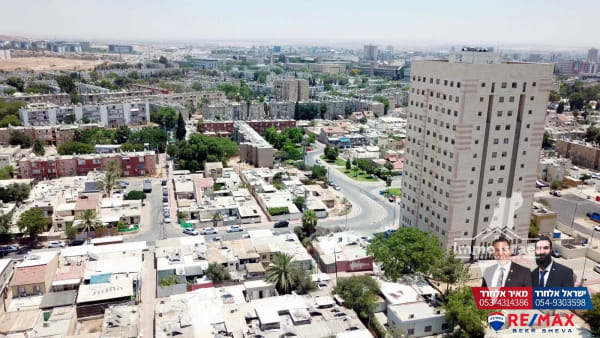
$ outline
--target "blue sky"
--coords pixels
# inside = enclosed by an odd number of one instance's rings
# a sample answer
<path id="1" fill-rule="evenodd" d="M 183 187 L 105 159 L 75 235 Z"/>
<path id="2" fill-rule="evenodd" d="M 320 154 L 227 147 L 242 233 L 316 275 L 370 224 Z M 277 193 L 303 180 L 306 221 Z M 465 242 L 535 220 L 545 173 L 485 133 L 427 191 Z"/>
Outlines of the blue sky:
<path id="1" fill-rule="evenodd" d="M 411 44 L 415 45 L 477 43 L 496 46 L 532 45 L 578 47 L 600 45 L 597 16 L 600 11 L 600 0 L 581 0 L 570 2 L 550 0 L 528 0 L 480 1 L 462 0 L 366 1 L 344 0 L 249 1 L 135 0 L 40 0 L 5 1 L 0 7 L 4 13 L 0 22 L 0 34 L 18 34 L 30 37 L 123 40 L 163 40 L 167 41 L 198 40 L 247 40 L 284 43 L 302 42 L 320 44 L 362 43 L 371 42 L 396 45 Z"/>

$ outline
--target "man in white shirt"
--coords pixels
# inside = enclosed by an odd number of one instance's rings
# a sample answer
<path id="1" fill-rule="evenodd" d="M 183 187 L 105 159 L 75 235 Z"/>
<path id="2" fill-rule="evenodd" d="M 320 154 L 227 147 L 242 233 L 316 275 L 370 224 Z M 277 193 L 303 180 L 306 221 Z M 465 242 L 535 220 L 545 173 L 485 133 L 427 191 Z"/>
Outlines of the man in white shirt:
<path id="1" fill-rule="evenodd" d="M 511 252 L 510 243 L 505 237 L 500 237 L 493 242 L 494 252 L 494 257 L 496 260 L 496 264 L 489 267 L 484 271 L 482 285 L 484 287 L 528 287 L 532 285 L 530 270 L 512 261 L 511 260 Z"/>

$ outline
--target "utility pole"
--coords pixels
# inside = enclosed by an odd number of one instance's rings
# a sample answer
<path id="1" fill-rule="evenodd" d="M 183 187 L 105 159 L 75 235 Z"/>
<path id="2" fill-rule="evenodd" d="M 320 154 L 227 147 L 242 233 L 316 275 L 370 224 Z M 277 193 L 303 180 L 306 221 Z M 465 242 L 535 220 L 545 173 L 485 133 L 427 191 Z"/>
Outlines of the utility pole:
<path id="1" fill-rule="evenodd" d="M 337 269 L 338 271 L 337 264 L 337 258 L 335 244 L 334 247 L 334 254 L 335 270 L 335 278 L 336 280 L 335 285 L 337 286 L 338 273 Z"/>

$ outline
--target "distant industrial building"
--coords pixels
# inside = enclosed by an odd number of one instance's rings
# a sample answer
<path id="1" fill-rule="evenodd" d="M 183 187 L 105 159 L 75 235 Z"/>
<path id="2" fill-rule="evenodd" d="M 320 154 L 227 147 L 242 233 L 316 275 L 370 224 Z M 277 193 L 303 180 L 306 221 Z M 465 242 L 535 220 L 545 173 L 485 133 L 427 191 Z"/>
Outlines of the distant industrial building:
<path id="1" fill-rule="evenodd" d="M 109 44 L 108 47 L 108 52 L 115 53 L 120 53 L 129 54 L 134 53 L 134 49 L 132 45 L 123 45 Z"/>

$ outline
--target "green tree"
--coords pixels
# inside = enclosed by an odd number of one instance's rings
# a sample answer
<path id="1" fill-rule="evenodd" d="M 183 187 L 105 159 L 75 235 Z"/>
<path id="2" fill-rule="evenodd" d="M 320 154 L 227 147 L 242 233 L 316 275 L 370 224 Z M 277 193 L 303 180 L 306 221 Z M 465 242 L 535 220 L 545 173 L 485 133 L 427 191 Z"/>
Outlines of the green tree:
<path id="1" fill-rule="evenodd" d="M 133 190 L 127 193 L 124 198 L 126 200 L 142 200 L 146 199 L 146 195 L 143 191 L 139 191 Z"/>
<path id="2" fill-rule="evenodd" d="M 364 275 L 365 276 L 356 276 L 339 279 L 337 285 L 334 289 L 334 293 L 340 296 L 344 300 L 345 306 L 353 309 L 358 314 L 360 318 L 367 319 L 372 315 L 376 305 L 376 300 L 379 293 L 379 287 L 376 281 L 372 277 Z"/>
<path id="3" fill-rule="evenodd" d="M 16 88 L 18 90 L 16 91 L 23 92 L 24 90 L 24 80 L 18 77 L 9 77 L 8 79 L 7 77 L 6 84 L 8 85 Z"/>
<path id="4" fill-rule="evenodd" d="M 113 190 L 119 186 L 119 180 L 121 173 L 121 169 L 119 164 L 115 160 L 108 162 L 107 167 L 101 180 L 97 182 L 98 189 L 104 193 L 109 197 L 111 196 Z"/>
<path id="5" fill-rule="evenodd" d="M 89 236 L 89 233 L 102 225 L 99 219 L 95 210 L 93 209 L 86 209 L 76 218 L 80 221 L 78 225 L 82 232 L 86 232 L 86 240 Z"/>
<path id="6" fill-rule="evenodd" d="M 542 147 L 545 148 L 552 148 L 554 145 L 555 141 L 552 137 L 551 133 L 547 131 L 545 131 L 543 136 L 543 140 Z"/>
<path id="7" fill-rule="evenodd" d="M 2 212 L 0 212 L 0 235 L 8 233 L 11 227 L 12 223 L 12 213 L 5 214 Z"/>
<path id="8" fill-rule="evenodd" d="M 381 235 L 377 235 L 367 249 L 367 253 L 377 261 L 381 263 L 387 277 L 395 281 L 402 275 L 420 273 L 426 274 L 430 272 L 432 266 L 442 258 L 442 251 L 439 245 L 437 237 L 433 236 L 430 232 L 426 232 L 413 227 L 402 227 L 386 238 Z"/>
<path id="9" fill-rule="evenodd" d="M 17 116 L 13 115 L 6 115 L 8 116 L 4 116 L 0 121 L 0 128 L 4 128 L 10 126 L 8 125 L 15 126 L 20 126 L 21 124 L 21 122 Z"/>
<path id="10" fill-rule="evenodd" d="M 316 230 L 317 226 L 318 218 L 314 210 L 305 210 L 302 216 L 302 228 L 303 230 L 306 234 L 306 236 L 311 236 Z"/>
<path id="11" fill-rule="evenodd" d="M 592 294 L 591 298 L 593 309 L 584 311 L 581 317 L 582 317 L 590 327 L 592 334 L 596 337 L 600 336 L 600 293 L 597 293 L 593 295 Z"/>
<path id="12" fill-rule="evenodd" d="M 20 231 L 25 232 L 29 235 L 31 241 L 35 241 L 36 237 L 41 233 L 46 230 L 49 223 L 47 219 L 44 216 L 41 209 L 36 208 L 32 208 L 27 210 L 21 214 L 17 223 Z"/>
<path id="13" fill-rule="evenodd" d="M 228 271 L 220 264 L 216 263 L 210 263 L 205 273 L 208 278 L 215 283 L 230 279 L 230 275 Z"/>
<path id="14" fill-rule="evenodd" d="M 156 111 L 151 111 L 150 118 L 152 122 L 158 123 L 162 127 L 171 130 L 176 127 L 177 119 L 177 112 L 171 107 L 163 107 Z"/>
<path id="15" fill-rule="evenodd" d="M 382 96 L 378 96 L 374 97 L 374 100 L 384 104 L 384 114 L 387 114 L 389 109 L 390 103 L 389 99 Z"/>
<path id="16" fill-rule="evenodd" d="M 7 186 L 0 187 L 0 200 L 5 203 L 10 202 L 17 202 L 15 203 L 20 204 L 27 199 L 30 193 L 31 187 L 29 184 L 23 183 L 12 183 Z"/>
<path id="17" fill-rule="evenodd" d="M 25 135 L 24 133 L 16 131 L 11 131 L 9 141 L 10 145 L 19 145 L 23 149 L 29 148 L 32 146 L 32 142 L 31 138 Z"/>
<path id="18" fill-rule="evenodd" d="M 461 285 L 469 279 L 469 267 L 463 263 L 461 259 L 456 257 L 453 250 L 446 250 L 441 260 L 437 260 L 433 266 L 431 273 L 433 278 L 438 281 L 446 283 L 446 288 L 444 293 L 444 297 L 447 297 L 450 285 L 460 284 Z"/>
<path id="19" fill-rule="evenodd" d="M 549 97 L 549 101 L 551 102 L 555 102 L 560 100 L 560 93 L 557 92 L 553 90 L 550 93 Z"/>
<path id="20" fill-rule="evenodd" d="M 125 126 L 121 126 L 115 131 L 114 138 L 117 144 L 121 144 L 126 143 L 128 142 L 131 134 L 131 130 L 127 127 L 129 126 L 123 125 Z"/>
<path id="21" fill-rule="evenodd" d="M 176 137 L 179 140 L 184 140 L 186 135 L 185 121 L 184 120 L 181 112 L 180 111 L 177 122 Z"/>
<path id="22" fill-rule="evenodd" d="M 295 284 L 294 282 L 297 272 L 296 270 L 300 268 L 296 263 L 292 261 L 293 257 L 285 253 L 277 253 L 273 259 L 270 266 L 267 269 L 265 275 L 265 281 L 275 284 L 277 291 L 281 294 L 289 294 L 293 289 Z"/>
<path id="23" fill-rule="evenodd" d="M 456 291 L 451 291 L 448 296 L 448 302 L 442 305 L 451 328 L 458 329 L 458 336 L 465 337 L 484 337 L 487 327 L 487 319 L 492 310 L 479 310 L 476 305 L 470 287 L 465 286 Z"/>
<path id="24" fill-rule="evenodd" d="M 32 149 L 33 153 L 34 153 L 39 156 L 43 156 L 45 154 L 45 150 L 44 147 L 40 141 L 36 139 L 33 144 L 33 148 Z"/>
<path id="25" fill-rule="evenodd" d="M 87 154 L 94 153 L 95 149 L 93 145 L 74 141 L 70 141 L 62 144 L 58 147 L 57 152 L 61 155 L 83 154 Z"/>
<path id="26" fill-rule="evenodd" d="M 203 87 L 202 88 L 202 83 L 199 81 L 197 81 L 192 84 L 192 89 L 196 91 L 202 91 Z"/>
<path id="27" fill-rule="evenodd" d="M 75 92 L 76 87 L 72 77 L 68 76 L 60 75 L 62 76 L 56 76 L 55 79 L 62 92 L 71 94 L 71 93 Z"/>
<path id="28" fill-rule="evenodd" d="M 68 239 L 72 240 L 76 238 L 77 232 L 77 228 L 73 226 L 73 222 L 72 221 L 66 223 L 65 231 L 65 235 L 66 235 Z"/>
<path id="29" fill-rule="evenodd" d="M 0 169 L 0 180 L 3 180 L 12 178 L 14 173 L 14 167 L 10 166 L 12 165 L 8 165 L 1 168 Z"/>
<path id="30" fill-rule="evenodd" d="M 347 170 L 351 170 L 352 167 L 351 162 L 350 160 L 347 160 L 345 164 L 346 171 Z"/>
<path id="31" fill-rule="evenodd" d="M 14 88 L 8 87 L 3 90 L 3 92 L 4 94 L 10 96 L 17 92 L 18 91 Z"/>
<path id="32" fill-rule="evenodd" d="M 305 201 L 305 198 L 302 196 L 297 196 L 293 201 L 293 202 L 298 209 L 301 210 L 303 209 Z"/>
<path id="33" fill-rule="evenodd" d="M 312 167 L 312 175 L 311 175 L 313 179 L 325 180 L 327 177 L 327 169 L 323 166 L 316 165 Z"/>

